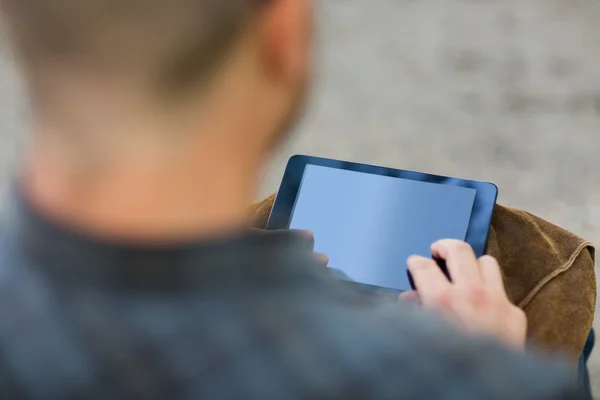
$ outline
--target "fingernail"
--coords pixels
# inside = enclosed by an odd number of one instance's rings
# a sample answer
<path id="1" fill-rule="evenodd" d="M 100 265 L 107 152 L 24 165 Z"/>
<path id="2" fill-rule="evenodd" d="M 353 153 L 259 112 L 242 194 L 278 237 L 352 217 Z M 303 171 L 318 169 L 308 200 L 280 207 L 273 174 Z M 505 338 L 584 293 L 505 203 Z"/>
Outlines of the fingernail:
<path id="1" fill-rule="evenodd" d="M 306 238 L 311 239 L 314 237 L 314 233 L 312 231 L 308 230 L 303 230 L 302 233 Z"/>
<path id="2" fill-rule="evenodd" d="M 327 265 L 329 262 L 329 258 L 327 255 L 319 253 L 315 253 L 315 257 L 316 257 L 318 262 L 321 264 Z"/>
<path id="3" fill-rule="evenodd" d="M 399 301 L 418 302 L 419 300 L 419 296 L 417 292 L 415 291 L 405 291 L 407 292 L 402 292 L 399 296 Z"/>
<path id="4" fill-rule="evenodd" d="M 430 259 L 417 255 L 413 255 L 408 258 L 407 263 L 410 266 L 408 267 L 417 268 L 426 264 L 429 260 Z"/>

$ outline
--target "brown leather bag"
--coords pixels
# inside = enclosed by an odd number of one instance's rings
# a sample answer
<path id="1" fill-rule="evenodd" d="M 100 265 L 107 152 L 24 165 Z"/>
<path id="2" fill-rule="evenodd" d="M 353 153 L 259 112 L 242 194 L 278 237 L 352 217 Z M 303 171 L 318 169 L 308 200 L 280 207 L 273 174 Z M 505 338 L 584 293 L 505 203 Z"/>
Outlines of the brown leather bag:
<path id="1" fill-rule="evenodd" d="M 496 205 L 488 243 L 488 253 L 498 259 L 501 265 L 508 293 L 513 302 L 526 312 L 529 324 L 528 333 L 530 340 L 547 351 L 564 353 L 575 360 L 579 357 L 593 322 L 596 301 L 595 254 L 594 248 L 591 244 L 578 236 L 527 212 Z M 251 205 L 252 225 L 258 228 L 265 228 L 276 195 L 272 195 L 267 198 Z"/>

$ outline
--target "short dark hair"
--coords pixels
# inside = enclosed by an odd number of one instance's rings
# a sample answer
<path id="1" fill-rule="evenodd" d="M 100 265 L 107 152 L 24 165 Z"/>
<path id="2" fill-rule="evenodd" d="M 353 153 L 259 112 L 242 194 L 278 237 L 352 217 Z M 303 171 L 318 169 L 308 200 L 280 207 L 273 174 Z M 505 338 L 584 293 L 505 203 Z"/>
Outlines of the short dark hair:
<path id="1" fill-rule="evenodd" d="M 1 7 L 17 54 L 27 70 L 42 69 L 45 61 L 83 62 L 101 68 L 103 64 L 133 66 L 136 73 L 147 74 L 152 84 L 161 90 L 179 90 L 209 75 L 218 65 L 252 15 L 258 1 L 254 0 L 0 0 Z"/>

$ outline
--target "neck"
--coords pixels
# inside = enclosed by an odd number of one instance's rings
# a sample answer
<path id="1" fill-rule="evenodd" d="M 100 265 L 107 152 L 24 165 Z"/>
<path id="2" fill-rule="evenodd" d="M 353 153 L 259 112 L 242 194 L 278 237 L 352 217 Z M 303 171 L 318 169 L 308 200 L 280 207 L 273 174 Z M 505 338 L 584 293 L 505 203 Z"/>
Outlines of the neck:
<path id="1" fill-rule="evenodd" d="M 133 144 L 120 143 L 121 148 L 104 163 L 79 158 L 59 146 L 53 146 L 52 135 L 36 135 L 26 155 L 23 173 L 20 180 L 24 194 L 36 209 L 50 219 L 95 236 L 125 241 L 163 243 L 186 241 L 208 236 L 225 234 L 242 228 L 246 222 L 248 206 L 253 198 L 260 167 L 258 158 L 242 154 L 234 155 L 233 150 L 242 146 L 216 146 L 212 143 L 178 143 L 170 150 L 168 144 L 158 140 Z M 207 151 L 197 152 L 205 144 Z M 87 159 L 90 153 L 85 151 Z"/>
<path id="2" fill-rule="evenodd" d="M 199 237 L 225 234 L 242 228 L 247 222 L 247 210 L 254 197 L 262 162 L 272 144 L 268 139 L 273 126 L 278 126 L 277 113 L 288 103 L 287 94 L 263 77 L 263 72 L 255 65 L 252 47 L 234 54 L 227 68 L 223 68 L 201 92 L 190 91 L 185 98 L 167 104 L 148 95 L 143 83 L 131 82 L 130 75 L 91 77 L 83 73 L 54 71 L 44 83 L 42 94 L 58 93 L 53 97 L 42 97 L 34 119 L 37 123 L 31 144 L 27 152 L 20 182 L 24 193 L 31 205 L 48 218 L 92 235 L 125 241 L 162 243 L 188 241 Z"/>

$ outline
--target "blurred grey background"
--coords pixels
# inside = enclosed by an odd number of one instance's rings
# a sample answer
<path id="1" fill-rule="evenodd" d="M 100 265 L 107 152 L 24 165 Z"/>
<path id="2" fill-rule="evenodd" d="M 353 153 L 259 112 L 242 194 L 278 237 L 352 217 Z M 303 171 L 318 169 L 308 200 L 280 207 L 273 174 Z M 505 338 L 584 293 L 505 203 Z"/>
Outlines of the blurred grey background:
<path id="1" fill-rule="evenodd" d="M 296 135 L 281 150 L 265 174 L 261 195 L 275 191 L 287 158 L 295 152 L 495 182 L 500 187 L 500 203 L 526 209 L 567 228 L 596 243 L 600 243 L 600 0 L 321 0 L 317 4 L 319 47 L 318 73 L 311 106 Z M 28 126 L 28 116 L 19 82 L 13 70 L 5 46 L 0 46 L 0 122 L 1 126 L 0 161 L 2 183 L 6 181 Z M 600 349 L 592 361 L 592 378 L 600 396 Z"/>

